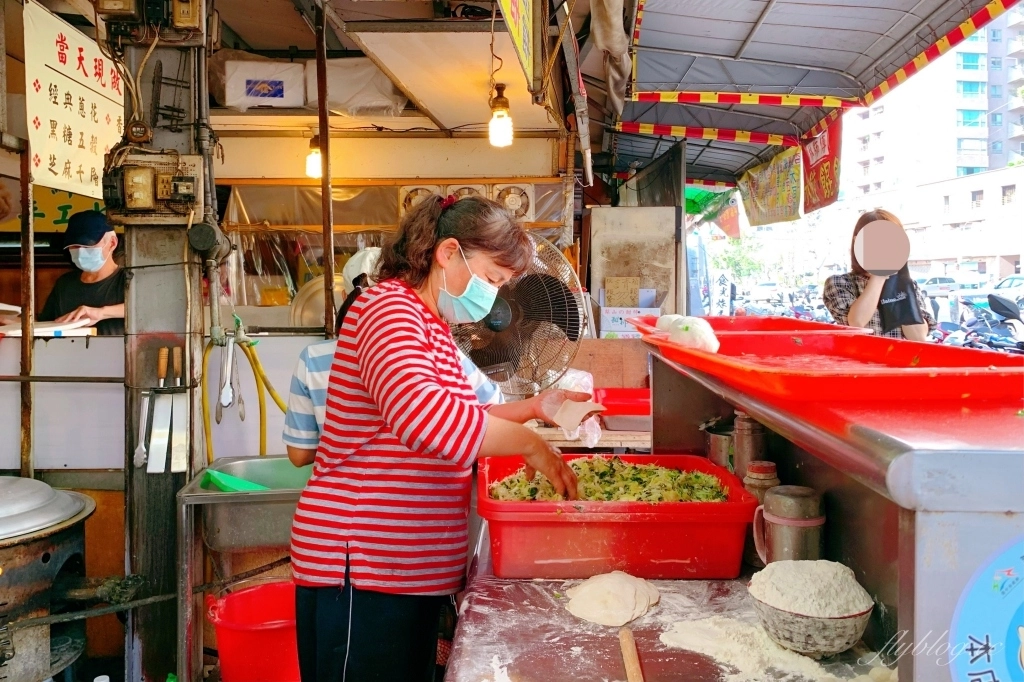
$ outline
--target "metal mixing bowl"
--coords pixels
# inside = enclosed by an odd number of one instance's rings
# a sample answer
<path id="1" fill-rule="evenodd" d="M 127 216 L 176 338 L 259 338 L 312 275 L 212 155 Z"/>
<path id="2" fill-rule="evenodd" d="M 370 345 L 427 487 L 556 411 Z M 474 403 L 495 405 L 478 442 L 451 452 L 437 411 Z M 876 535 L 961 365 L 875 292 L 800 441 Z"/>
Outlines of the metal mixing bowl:
<path id="1" fill-rule="evenodd" d="M 757 614 L 762 625 L 771 639 L 781 646 L 814 659 L 819 659 L 841 653 L 851 648 L 862 638 L 874 606 L 861 613 L 835 618 L 812 617 L 786 611 L 769 605 L 751 596 Z"/>

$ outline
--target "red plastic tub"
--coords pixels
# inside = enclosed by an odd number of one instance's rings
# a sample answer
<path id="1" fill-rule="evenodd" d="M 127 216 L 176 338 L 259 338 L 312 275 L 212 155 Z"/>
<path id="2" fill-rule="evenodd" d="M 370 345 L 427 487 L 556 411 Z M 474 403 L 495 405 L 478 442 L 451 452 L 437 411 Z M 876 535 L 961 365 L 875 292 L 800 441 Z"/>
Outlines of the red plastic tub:
<path id="1" fill-rule="evenodd" d="M 606 410 L 601 413 L 601 418 L 607 430 L 614 431 L 652 431 L 651 390 L 646 388 L 633 389 L 621 388 L 601 388 L 594 390 L 594 401 L 604 406 Z"/>
<path id="2" fill-rule="evenodd" d="M 621 455 L 622 461 L 638 464 L 644 463 L 716 475 L 727 489 L 727 502 L 519 502 L 497 501 L 489 498 L 488 485 L 515 472 L 524 464 L 520 458 L 481 458 L 478 475 L 478 514 L 488 522 L 495 576 L 503 578 L 578 579 L 618 569 L 647 579 L 734 579 L 739 575 L 746 532 L 758 502 L 734 475 L 701 457 L 690 455 Z M 568 455 L 566 461 L 590 455 Z"/>
<path id="3" fill-rule="evenodd" d="M 650 335 L 645 340 L 659 347 L 666 358 L 758 395 L 796 401 L 851 401 L 1020 400 L 1024 384 L 1024 356 L 1012 355 L 866 335 L 804 334 L 765 335 L 743 334 L 721 336 L 719 352 L 710 353 L 678 345 L 663 336 Z"/>
<path id="4" fill-rule="evenodd" d="M 751 334 L 787 334 L 798 333 L 859 335 L 870 334 L 870 330 L 866 329 L 784 317 L 741 316 L 737 317 L 721 316 L 708 316 L 703 318 L 708 321 L 717 336 L 736 333 Z M 667 333 L 656 328 L 658 317 L 649 315 L 632 318 L 625 320 L 643 334 L 655 334 L 667 336 Z"/>
<path id="5" fill-rule="evenodd" d="M 209 596 L 207 600 L 208 619 L 214 624 L 217 640 L 222 682 L 300 682 L 295 620 L 295 589 L 292 581 L 276 581 L 232 592 L 218 599 Z"/>

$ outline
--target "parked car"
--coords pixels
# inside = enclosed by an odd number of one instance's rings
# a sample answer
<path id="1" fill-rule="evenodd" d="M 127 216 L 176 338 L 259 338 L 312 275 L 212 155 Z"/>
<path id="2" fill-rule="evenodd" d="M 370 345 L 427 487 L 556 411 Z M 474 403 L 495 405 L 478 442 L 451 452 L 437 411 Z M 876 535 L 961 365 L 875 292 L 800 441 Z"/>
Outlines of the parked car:
<path id="1" fill-rule="evenodd" d="M 936 277 L 932 277 L 926 280 L 923 285 L 919 285 L 923 293 L 928 297 L 946 296 L 959 289 L 959 285 L 954 278 L 946 276 L 940 276 Z"/>
<path id="2" fill-rule="evenodd" d="M 781 290 L 778 284 L 773 282 L 762 282 L 753 287 L 750 296 L 750 301 L 769 301 L 781 296 Z"/>
<path id="3" fill-rule="evenodd" d="M 982 276 L 961 275 L 956 278 L 958 286 L 958 291 L 971 290 L 977 290 L 985 288 L 987 280 Z"/>
<path id="4" fill-rule="evenodd" d="M 1020 306 L 1024 305 L 1024 274 L 1016 274 L 1004 278 L 990 288 L 983 288 L 958 295 L 961 300 L 966 301 L 983 308 L 988 308 L 988 294 L 994 294 L 1015 302 Z"/>

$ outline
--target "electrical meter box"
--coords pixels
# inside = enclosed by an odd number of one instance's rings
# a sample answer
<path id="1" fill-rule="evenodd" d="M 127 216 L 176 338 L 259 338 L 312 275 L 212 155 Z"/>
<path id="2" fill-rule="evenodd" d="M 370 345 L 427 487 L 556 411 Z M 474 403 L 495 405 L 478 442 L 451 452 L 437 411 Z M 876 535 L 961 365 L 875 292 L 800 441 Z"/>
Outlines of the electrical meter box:
<path id="1" fill-rule="evenodd" d="M 199 221 L 203 214 L 203 161 L 201 156 L 168 154 L 130 154 L 103 175 L 103 196 L 107 214 L 113 224 L 160 225 L 186 224 L 190 213 L 194 211 L 194 220 Z"/>

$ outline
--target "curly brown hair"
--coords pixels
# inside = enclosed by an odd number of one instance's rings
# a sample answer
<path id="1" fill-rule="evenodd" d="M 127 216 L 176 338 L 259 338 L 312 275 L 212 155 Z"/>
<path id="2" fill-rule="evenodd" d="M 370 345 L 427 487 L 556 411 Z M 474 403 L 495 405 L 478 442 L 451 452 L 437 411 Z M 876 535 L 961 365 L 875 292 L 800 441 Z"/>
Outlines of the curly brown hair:
<path id="1" fill-rule="evenodd" d="M 474 196 L 462 198 L 446 208 L 441 207 L 445 199 L 437 194 L 425 198 L 405 215 L 394 238 L 382 248 L 375 279 L 379 282 L 388 279 L 400 279 L 415 288 L 420 287 L 430 274 L 436 247 L 443 239 L 453 238 L 458 241 L 466 255 L 479 251 L 490 255 L 498 266 L 509 268 L 519 275 L 526 270 L 534 254 L 533 244 L 512 213 L 494 201 Z"/>

